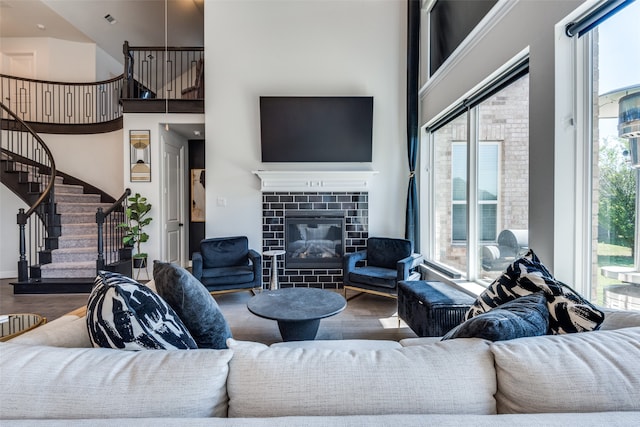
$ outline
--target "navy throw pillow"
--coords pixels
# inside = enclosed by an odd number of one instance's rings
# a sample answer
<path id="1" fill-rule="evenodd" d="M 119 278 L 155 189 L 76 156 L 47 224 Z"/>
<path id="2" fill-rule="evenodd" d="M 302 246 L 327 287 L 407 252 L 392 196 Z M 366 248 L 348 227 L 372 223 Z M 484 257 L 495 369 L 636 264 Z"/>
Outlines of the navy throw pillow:
<path id="1" fill-rule="evenodd" d="M 89 335 L 94 347 L 99 347 L 129 350 L 160 349 L 196 349 L 197 345 L 176 312 L 158 295 L 149 288 L 128 277 L 113 272 L 99 271 L 94 287 L 88 299 L 86 317 Z"/>
<path id="2" fill-rule="evenodd" d="M 547 334 L 549 323 L 549 314 L 545 294 L 541 292 L 517 298 L 483 314 L 475 316 L 459 325 L 447 333 L 441 340 L 457 338 L 481 338 L 493 341 L 499 341 L 532 336 L 538 336 Z"/>
<path id="3" fill-rule="evenodd" d="M 157 291 L 178 314 L 195 340 L 199 348 L 227 349 L 226 340 L 232 337 L 231 330 L 216 301 L 203 284 L 198 281 L 192 274 L 182 267 L 169 263 L 154 261 L 153 275 Z"/>

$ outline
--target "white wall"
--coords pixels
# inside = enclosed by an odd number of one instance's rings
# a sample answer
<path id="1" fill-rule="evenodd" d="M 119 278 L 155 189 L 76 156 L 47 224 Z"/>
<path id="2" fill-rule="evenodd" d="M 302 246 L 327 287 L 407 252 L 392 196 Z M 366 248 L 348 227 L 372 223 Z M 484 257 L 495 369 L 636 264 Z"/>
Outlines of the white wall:
<path id="1" fill-rule="evenodd" d="M 252 247 L 261 248 L 261 196 L 259 179 L 250 171 L 261 169 L 275 170 L 280 169 L 315 170 L 326 169 L 372 169 L 380 172 L 375 176 L 369 196 L 370 235 L 404 237 L 404 217 L 408 171 L 406 156 L 405 104 L 406 78 L 406 2 L 393 0 L 373 1 L 331 1 L 319 0 L 297 1 L 245 1 L 220 0 L 205 3 L 205 54 L 210 65 L 206 67 L 206 96 L 207 237 L 242 234 L 248 236 Z M 373 162 L 369 164 L 262 164 L 260 158 L 259 114 L 258 101 L 260 95 L 365 95 L 374 97 Z M 227 199 L 226 207 L 217 206 L 217 198 Z"/>
<path id="2" fill-rule="evenodd" d="M 122 178 L 124 165 L 122 160 L 123 156 L 122 147 L 123 131 L 119 130 L 114 132 L 90 135 L 69 135 L 39 134 L 52 152 L 55 160 L 57 169 L 78 178 L 103 190 L 115 198 L 119 197 L 124 191 L 124 186 Z"/>
<path id="3" fill-rule="evenodd" d="M 108 80 L 123 74 L 124 72 L 124 55 L 118 58 L 114 58 L 108 54 L 101 48 L 97 46 L 96 49 L 96 70 L 95 81 L 101 81 Z"/>
<path id="4" fill-rule="evenodd" d="M 35 58 L 35 75 L 27 77 L 43 80 L 66 82 L 94 82 L 96 75 L 96 44 L 82 43 L 50 38 L 3 38 L 0 47 L 2 54 L 2 70 L 4 74 L 9 62 L 5 56 L 12 54 L 33 53 Z"/>
<path id="5" fill-rule="evenodd" d="M 436 85 L 428 86 L 425 97 L 422 101 L 422 124 L 426 123 L 522 50 L 529 46 L 530 58 L 530 81 L 529 180 L 529 244 L 536 252 L 544 263 L 553 269 L 554 249 L 554 128 L 555 124 L 554 89 L 556 84 L 554 74 L 555 24 L 581 4 L 583 0 L 568 0 L 556 2 L 541 2 L 529 0 L 522 0 L 517 2 L 504 18 L 493 27 L 483 39 L 479 40 L 472 50 L 458 61 Z"/>

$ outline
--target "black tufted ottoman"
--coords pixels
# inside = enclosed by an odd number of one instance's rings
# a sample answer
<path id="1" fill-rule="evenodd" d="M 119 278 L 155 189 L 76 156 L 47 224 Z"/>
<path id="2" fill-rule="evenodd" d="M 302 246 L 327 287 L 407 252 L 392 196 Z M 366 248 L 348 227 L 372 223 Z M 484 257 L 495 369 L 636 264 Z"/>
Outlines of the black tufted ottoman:
<path id="1" fill-rule="evenodd" d="M 436 337 L 445 335 L 449 330 L 463 322 L 465 313 L 475 301 L 474 297 L 440 282 L 428 281 L 400 281 L 398 285 L 398 314 L 419 337 Z"/>

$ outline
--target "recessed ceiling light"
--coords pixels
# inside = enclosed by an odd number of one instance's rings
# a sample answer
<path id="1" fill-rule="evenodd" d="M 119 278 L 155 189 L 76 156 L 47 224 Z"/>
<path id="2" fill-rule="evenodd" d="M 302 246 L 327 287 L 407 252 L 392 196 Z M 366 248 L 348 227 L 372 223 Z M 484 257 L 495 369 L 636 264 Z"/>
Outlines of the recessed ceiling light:
<path id="1" fill-rule="evenodd" d="M 104 18 L 108 23 L 113 24 L 117 23 L 117 21 L 112 15 L 108 14 L 104 16 Z"/>
<path id="2" fill-rule="evenodd" d="M 194 130 L 193 132 L 195 136 L 200 136 L 201 134 L 202 133 L 198 130 Z"/>
<path id="3" fill-rule="evenodd" d="M 43 31 L 46 29 L 45 25 L 41 24 L 37 24 L 37 28 L 40 30 L 44 30 Z"/>

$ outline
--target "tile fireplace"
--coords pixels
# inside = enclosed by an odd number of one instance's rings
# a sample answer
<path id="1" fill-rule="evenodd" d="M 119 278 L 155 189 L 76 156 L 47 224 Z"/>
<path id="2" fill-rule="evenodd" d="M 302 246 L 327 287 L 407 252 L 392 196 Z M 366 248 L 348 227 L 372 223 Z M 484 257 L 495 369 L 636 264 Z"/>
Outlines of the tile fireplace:
<path id="1" fill-rule="evenodd" d="M 307 287 L 334 289 L 342 287 L 342 258 L 344 254 L 365 249 L 369 231 L 368 181 L 375 171 L 355 172 L 295 172 L 255 171 L 262 181 L 262 251 L 281 249 L 288 252 L 278 260 L 278 274 L 281 287 Z M 272 260 L 263 260 L 263 282 L 267 288 Z"/>

